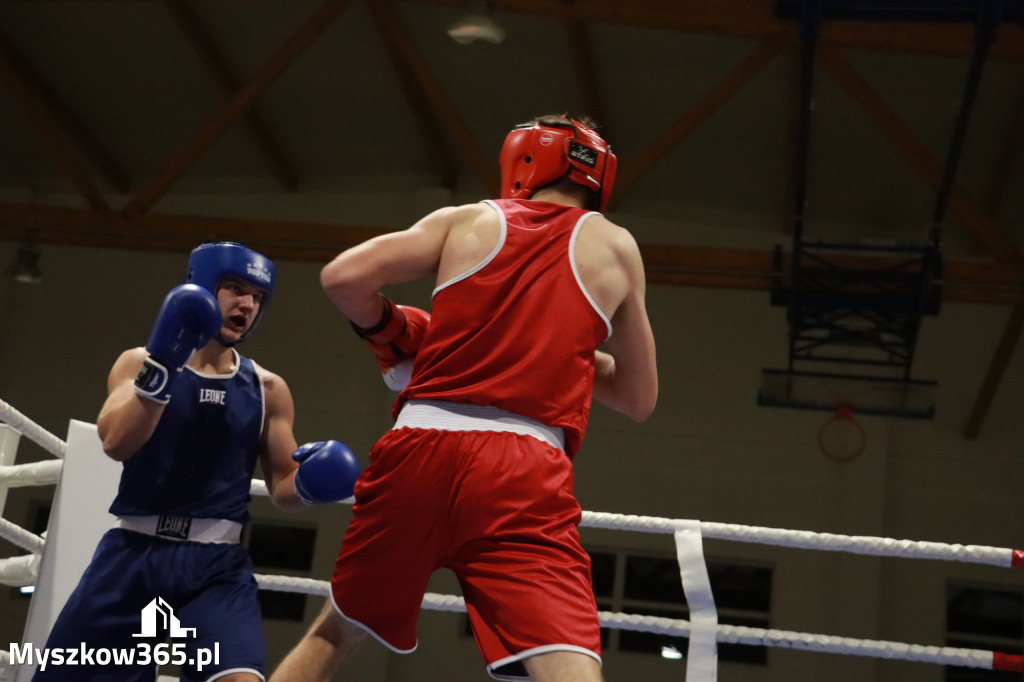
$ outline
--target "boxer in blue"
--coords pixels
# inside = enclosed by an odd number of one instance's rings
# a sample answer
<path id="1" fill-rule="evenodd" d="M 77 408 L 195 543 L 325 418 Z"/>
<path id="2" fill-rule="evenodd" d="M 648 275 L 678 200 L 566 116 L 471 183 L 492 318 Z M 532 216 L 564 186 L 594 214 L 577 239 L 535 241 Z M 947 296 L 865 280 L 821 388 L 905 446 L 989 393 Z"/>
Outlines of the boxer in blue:
<path id="1" fill-rule="evenodd" d="M 157 645 L 172 637 L 165 650 L 186 681 L 253 682 L 264 679 L 265 652 L 257 587 L 247 553 L 238 540 L 248 517 L 249 489 L 258 458 L 274 504 L 286 510 L 350 497 L 360 467 L 346 446 L 333 440 L 297 446 L 293 433 L 294 403 L 286 381 L 234 350 L 260 319 L 274 288 L 275 266 L 268 258 L 239 244 L 224 242 L 198 246 L 189 256 L 187 282 L 170 290 L 160 308 L 146 347 L 125 351 L 111 368 L 107 397 L 96 423 L 106 454 L 124 465 L 117 495 L 109 510 L 118 517 L 117 526 L 104 535 L 90 564 L 53 627 L 45 648 L 51 651 L 111 651 L 135 653 L 132 664 L 79 660 L 74 664 L 42 666 L 33 680 L 117 681 L 154 680 Z M 153 633 L 140 623 L 142 611 L 152 604 L 164 615 Z"/>

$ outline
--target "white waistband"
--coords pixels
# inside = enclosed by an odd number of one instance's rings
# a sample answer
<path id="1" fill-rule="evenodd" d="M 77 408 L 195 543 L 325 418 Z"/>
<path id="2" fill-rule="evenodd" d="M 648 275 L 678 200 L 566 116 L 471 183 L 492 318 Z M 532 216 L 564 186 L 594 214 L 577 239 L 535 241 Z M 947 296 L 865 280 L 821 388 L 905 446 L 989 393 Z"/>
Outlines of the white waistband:
<path id="1" fill-rule="evenodd" d="M 495 407 L 435 400 L 411 400 L 404 404 L 393 428 L 398 429 L 403 427 L 455 431 L 481 431 L 510 432 L 534 437 L 564 451 L 565 438 L 563 429 L 546 425 L 536 420 Z"/>
<path id="2" fill-rule="evenodd" d="M 117 519 L 116 527 L 145 534 L 174 540 L 207 543 L 239 544 L 243 525 L 237 522 L 224 519 L 196 518 L 166 515 L 153 515 L 151 516 L 122 516 Z"/>

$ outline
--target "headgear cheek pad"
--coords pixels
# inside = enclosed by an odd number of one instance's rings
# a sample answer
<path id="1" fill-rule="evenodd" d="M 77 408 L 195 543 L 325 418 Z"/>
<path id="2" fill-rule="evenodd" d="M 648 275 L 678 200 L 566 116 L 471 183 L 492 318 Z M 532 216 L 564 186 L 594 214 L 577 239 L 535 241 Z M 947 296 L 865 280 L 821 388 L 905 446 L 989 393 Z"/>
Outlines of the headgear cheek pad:
<path id="1" fill-rule="evenodd" d="M 535 191 L 548 184 L 564 177 L 592 191 L 598 197 L 596 209 L 603 211 L 608 203 L 617 170 L 617 159 L 610 147 L 595 131 L 574 120 L 568 125 L 551 125 L 538 123 L 514 128 L 507 136 L 500 155 L 502 175 L 501 198 L 526 199 Z"/>
<path id="2" fill-rule="evenodd" d="M 273 262 L 262 255 L 240 244 L 232 242 L 205 243 L 193 249 L 189 256 L 186 282 L 200 286 L 216 296 L 219 283 L 225 276 L 232 276 L 261 289 L 265 292 L 253 324 L 239 340 L 243 339 L 255 328 L 274 289 L 275 275 L 275 267 Z"/>

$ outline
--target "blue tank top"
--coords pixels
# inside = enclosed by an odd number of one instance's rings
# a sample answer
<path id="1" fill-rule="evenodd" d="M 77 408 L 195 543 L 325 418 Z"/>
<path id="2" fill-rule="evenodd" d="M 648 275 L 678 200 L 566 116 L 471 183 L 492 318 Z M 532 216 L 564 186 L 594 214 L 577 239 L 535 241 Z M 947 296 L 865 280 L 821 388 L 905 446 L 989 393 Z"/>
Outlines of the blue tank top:
<path id="1" fill-rule="evenodd" d="M 233 374 L 208 376 L 185 367 L 173 386 L 170 400 L 152 436 L 132 457 L 125 461 L 117 495 L 109 510 L 114 515 L 169 515 L 227 519 L 243 523 L 248 521 L 249 491 L 259 451 L 265 412 L 263 384 L 251 360 L 236 353 L 238 367 Z"/>

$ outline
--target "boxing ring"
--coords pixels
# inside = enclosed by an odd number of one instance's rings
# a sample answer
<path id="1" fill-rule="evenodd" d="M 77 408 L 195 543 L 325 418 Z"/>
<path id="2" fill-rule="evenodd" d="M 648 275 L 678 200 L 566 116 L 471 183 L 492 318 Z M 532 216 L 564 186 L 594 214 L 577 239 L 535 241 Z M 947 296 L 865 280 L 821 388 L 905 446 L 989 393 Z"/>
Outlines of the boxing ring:
<path id="1" fill-rule="evenodd" d="M 690 611 L 690 620 L 601 611 L 601 627 L 689 638 L 686 677 L 687 682 L 712 682 L 717 679 L 717 643 L 784 648 L 813 652 L 1007 671 L 1024 671 L 1024 656 L 977 649 L 925 645 L 719 624 L 701 547 L 704 538 L 781 547 L 887 557 L 971 563 L 1006 568 L 1024 568 L 1024 550 L 984 546 L 903 540 L 881 537 L 857 536 L 710 522 L 584 511 L 581 527 L 627 532 L 674 535 L 682 584 Z M 17 439 L 0 437 L 0 506 L 2 510 L 8 488 L 57 484 L 65 467 L 65 454 L 72 451 L 65 442 L 25 417 L 7 403 L 0 400 L 0 422 L 39 445 L 56 459 L 24 464 L 13 463 Z M 0 537 L 28 553 L 0 560 L 0 584 L 15 586 L 34 585 L 41 574 L 47 540 L 0 517 Z M 261 589 L 327 597 L 330 583 L 324 580 L 256 574 Z M 465 612 L 464 600 L 459 596 L 427 593 L 421 607 L 436 611 Z M 0 682 L 13 678 L 13 666 L 8 652 L 0 650 Z M 268 495 L 264 481 L 252 480 L 252 495 Z"/>

